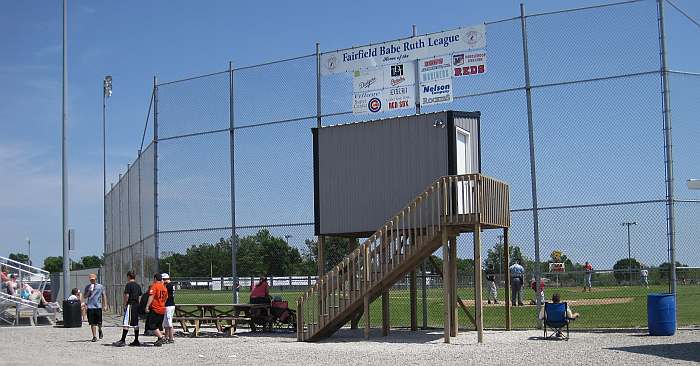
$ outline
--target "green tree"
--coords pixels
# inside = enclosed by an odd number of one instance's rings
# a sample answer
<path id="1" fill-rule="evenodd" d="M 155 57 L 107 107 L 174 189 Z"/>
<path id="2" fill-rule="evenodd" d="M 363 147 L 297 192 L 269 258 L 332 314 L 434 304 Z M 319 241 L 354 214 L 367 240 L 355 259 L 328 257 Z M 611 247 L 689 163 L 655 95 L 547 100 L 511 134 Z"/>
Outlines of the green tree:
<path id="1" fill-rule="evenodd" d="M 670 262 L 665 262 L 659 265 L 659 274 L 661 279 L 668 279 L 671 269 Z M 681 280 L 686 274 L 689 270 L 681 267 L 688 267 L 687 264 L 683 264 L 677 261 L 676 262 L 676 274 L 677 280 Z"/>
<path id="2" fill-rule="evenodd" d="M 51 273 L 60 272 L 62 271 L 63 261 L 63 260 L 62 256 L 54 257 L 56 256 L 49 256 L 44 259 L 43 269 Z"/>
<path id="3" fill-rule="evenodd" d="M 503 248 L 503 244 L 498 243 L 488 250 L 487 253 L 486 259 L 484 259 L 483 268 L 488 268 L 488 264 L 492 263 L 496 271 L 500 273 L 505 273 L 509 270 L 502 268 Z M 534 271 L 534 262 L 524 255 L 520 247 L 511 245 L 509 248 L 509 261 L 511 265 L 519 259 L 526 271 Z"/>
<path id="4" fill-rule="evenodd" d="M 28 264 L 29 260 L 29 256 L 27 254 L 21 253 L 10 253 L 9 255 L 9 259 L 16 261 L 21 263 Z"/>
<path id="5" fill-rule="evenodd" d="M 354 250 L 359 246 L 359 240 L 352 238 L 330 237 L 325 237 L 325 270 L 328 271 L 341 261 L 343 260 L 345 256 Z M 306 244 L 312 262 L 317 264 L 318 254 L 318 242 L 315 240 L 306 240 L 305 244 Z"/>
<path id="6" fill-rule="evenodd" d="M 614 271 L 614 277 L 618 284 L 622 282 L 629 282 L 635 279 L 638 275 L 638 271 L 641 267 L 641 265 L 635 258 L 627 259 L 629 258 L 624 258 L 619 260 L 615 263 L 613 267 Z M 629 271 L 630 267 L 632 272 L 631 279 Z"/>
<path id="7" fill-rule="evenodd" d="M 92 255 L 93 256 L 85 256 L 81 258 L 81 263 L 84 269 L 85 268 L 97 268 L 102 267 L 103 263 L 103 259 L 100 257 Z"/>

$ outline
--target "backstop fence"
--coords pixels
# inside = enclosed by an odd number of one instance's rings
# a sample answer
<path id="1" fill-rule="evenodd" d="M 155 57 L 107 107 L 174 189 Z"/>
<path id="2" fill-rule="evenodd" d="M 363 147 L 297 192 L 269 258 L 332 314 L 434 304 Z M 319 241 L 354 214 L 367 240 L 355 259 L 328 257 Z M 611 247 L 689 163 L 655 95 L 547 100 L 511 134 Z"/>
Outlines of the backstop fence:
<path id="1" fill-rule="evenodd" d="M 453 80 L 453 103 L 420 107 L 421 113 L 447 109 L 481 112 L 482 173 L 508 182 L 511 194 L 511 259 L 522 259 L 526 269 L 526 282 L 541 275 L 547 296 L 557 290 L 583 315 L 579 327 L 645 326 L 646 293 L 670 290 L 672 246 L 678 264 L 689 267 L 676 269 L 679 325 L 700 324 L 700 315 L 693 304 L 700 302 L 700 258 L 697 253 L 700 199 L 685 187 L 685 180 L 698 176 L 700 75 L 684 50 L 681 32 L 700 32 L 675 3 L 638 0 L 513 17 L 486 23 L 487 73 Z M 251 66 L 233 67 L 217 72 L 169 82 L 154 82 L 152 108 L 144 132 L 152 132 L 152 142 L 105 196 L 105 279 L 117 309 L 126 270 L 134 270 L 144 284 L 156 270 L 170 272 L 179 286 L 178 303 L 207 303 L 247 301 L 247 285 L 235 290 L 237 278 L 259 276 L 316 278 L 316 238 L 314 234 L 312 128 L 367 119 L 352 113 L 353 84 L 350 74 L 320 75 L 320 47 L 315 53 Z M 427 261 L 419 273 L 419 322 L 428 327 L 442 324 L 441 280 Z M 467 306 L 473 306 L 473 258 L 471 237 L 459 237 L 459 295 Z M 500 296 L 503 300 L 502 237 L 485 231 L 482 269 L 493 263 Z M 392 325 L 409 325 L 408 293 L 400 282 L 391 293 Z M 535 310 L 527 306 L 535 291 L 525 288 L 525 306 L 513 309 L 513 327 L 535 327 Z M 340 260 L 357 242 L 336 238 L 327 240 L 327 267 Z M 485 327 L 503 327 L 503 308 L 495 305 L 485 308 Z M 303 286 L 299 284 L 272 288 L 293 305 Z M 371 114 L 372 120 L 415 112 L 405 110 Z M 592 290 L 582 293 L 587 276 L 583 263 L 590 262 Z M 670 64 L 665 64 L 664 38 L 673 57 Z M 550 271 L 559 261 L 565 272 Z M 462 316 L 459 324 L 469 327 L 469 322 Z"/>

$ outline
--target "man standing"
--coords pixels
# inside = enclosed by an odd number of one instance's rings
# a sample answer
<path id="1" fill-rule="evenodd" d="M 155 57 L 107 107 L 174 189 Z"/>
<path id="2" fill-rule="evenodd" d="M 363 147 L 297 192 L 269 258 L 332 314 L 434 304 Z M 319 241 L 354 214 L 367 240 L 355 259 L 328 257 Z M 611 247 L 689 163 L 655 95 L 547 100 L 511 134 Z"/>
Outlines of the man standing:
<path id="1" fill-rule="evenodd" d="M 161 347 L 165 342 L 161 332 L 166 311 L 165 307 L 165 303 L 168 297 L 168 292 L 162 282 L 162 278 L 161 274 L 157 273 L 154 276 L 154 280 L 149 291 L 149 298 L 146 307 L 147 318 L 146 323 L 146 329 L 154 331 L 157 339 L 153 346 Z"/>
<path id="2" fill-rule="evenodd" d="M 105 311 L 109 310 L 106 294 L 102 285 L 97 283 L 97 276 L 94 274 L 89 274 L 89 279 L 90 283 L 85 287 L 81 301 L 85 303 L 87 307 L 87 314 L 88 322 L 91 327 L 92 335 L 92 342 L 97 342 L 97 335 L 101 339 L 103 338 L 102 325 L 102 317 L 103 303 Z"/>
<path id="3" fill-rule="evenodd" d="M 163 323 L 165 334 L 165 343 L 174 343 L 173 330 L 173 318 L 175 310 L 175 298 L 174 300 L 175 293 L 174 286 L 171 281 L 168 273 L 163 273 L 162 276 L 168 295 L 167 299 L 165 303 L 165 315 Z"/>
<path id="4" fill-rule="evenodd" d="M 592 292 L 592 281 L 591 283 L 593 271 L 592 265 L 588 262 L 586 261 L 583 268 L 585 273 L 585 277 L 584 286 L 583 293 L 584 291 L 585 293 L 588 288 L 588 292 Z"/>
<path id="5" fill-rule="evenodd" d="M 495 304 L 498 304 L 497 293 L 497 288 L 495 280 L 495 273 L 493 264 L 489 264 L 488 266 L 486 275 L 488 291 L 488 304 L 491 304 L 492 299 Z"/>
<path id="6" fill-rule="evenodd" d="M 511 300 L 512 306 L 516 306 L 516 298 L 517 300 L 517 306 L 523 306 L 523 292 L 522 290 L 525 271 L 521 264 L 521 260 L 516 260 L 514 264 L 510 266 L 509 270 L 511 278 Z"/>
<path id="7" fill-rule="evenodd" d="M 129 328 L 134 328 L 135 340 L 128 345 L 131 346 L 139 346 L 140 344 L 138 339 L 139 329 L 138 325 L 139 303 L 140 298 L 142 294 L 141 286 L 136 283 L 134 273 L 131 271 L 127 272 L 128 281 L 125 287 L 123 296 L 124 310 L 122 321 L 123 330 L 121 339 L 113 344 L 116 347 L 124 347 Z"/>

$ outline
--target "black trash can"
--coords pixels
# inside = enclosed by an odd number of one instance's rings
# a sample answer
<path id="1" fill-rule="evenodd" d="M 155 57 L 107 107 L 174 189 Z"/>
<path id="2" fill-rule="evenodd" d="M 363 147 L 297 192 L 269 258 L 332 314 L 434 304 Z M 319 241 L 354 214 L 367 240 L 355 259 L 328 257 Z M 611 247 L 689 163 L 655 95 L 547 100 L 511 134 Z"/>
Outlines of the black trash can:
<path id="1" fill-rule="evenodd" d="M 64 327 L 69 328 L 82 327 L 81 306 L 80 301 L 74 300 L 64 300 L 62 304 L 63 306 L 63 323 Z"/>

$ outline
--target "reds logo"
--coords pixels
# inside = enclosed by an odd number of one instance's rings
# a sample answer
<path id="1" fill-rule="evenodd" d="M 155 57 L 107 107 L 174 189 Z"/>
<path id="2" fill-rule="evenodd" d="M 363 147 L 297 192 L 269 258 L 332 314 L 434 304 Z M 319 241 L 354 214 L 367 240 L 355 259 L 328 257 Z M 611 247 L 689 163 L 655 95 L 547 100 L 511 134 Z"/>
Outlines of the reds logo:
<path id="1" fill-rule="evenodd" d="M 380 99 L 375 97 L 375 98 L 370 99 L 368 103 L 368 108 L 371 112 L 375 113 L 380 111 L 381 110 L 381 106 L 382 104 Z"/>

